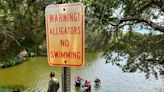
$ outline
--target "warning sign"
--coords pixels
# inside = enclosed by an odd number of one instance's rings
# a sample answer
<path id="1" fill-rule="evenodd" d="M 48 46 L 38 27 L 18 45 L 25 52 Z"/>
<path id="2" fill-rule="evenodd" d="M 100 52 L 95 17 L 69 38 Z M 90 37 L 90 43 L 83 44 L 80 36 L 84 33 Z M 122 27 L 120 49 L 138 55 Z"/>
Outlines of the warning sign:
<path id="1" fill-rule="evenodd" d="M 48 61 L 50 65 L 55 66 L 62 66 L 66 67 L 73 66 L 82 66 L 84 63 L 84 15 L 84 8 L 83 4 L 79 3 L 71 3 L 69 4 L 50 5 L 47 6 L 45 11 L 46 21 L 46 31 L 47 47 Z"/>

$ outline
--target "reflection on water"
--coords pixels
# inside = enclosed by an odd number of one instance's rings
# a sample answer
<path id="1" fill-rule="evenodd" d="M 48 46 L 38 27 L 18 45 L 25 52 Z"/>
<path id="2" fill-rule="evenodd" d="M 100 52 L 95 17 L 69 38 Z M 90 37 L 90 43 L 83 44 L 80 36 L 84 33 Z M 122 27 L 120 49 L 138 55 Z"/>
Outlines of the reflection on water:
<path id="1" fill-rule="evenodd" d="M 92 84 L 91 92 L 159 92 L 159 90 L 163 90 L 164 88 L 164 79 L 161 78 L 157 80 L 155 78 L 145 79 L 145 78 L 144 74 L 140 73 L 124 73 L 117 67 L 110 64 L 105 64 L 105 60 L 104 58 L 100 58 L 98 54 L 86 54 L 86 59 L 84 67 L 78 68 L 71 68 L 71 92 L 82 92 L 83 89 L 80 87 L 75 87 L 74 84 L 74 79 L 77 75 L 81 76 L 84 80 L 89 80 Z M 22 64 L 12 67 L 0 70 L 0 86 L 20 86 L 25 88 L 27 92 L 46 92 L 49 79 L 49 74 L 51 71 L 55 71 L 56 73 L 57 78 L 61 81 L 61 68 L 59 67 L 52 67 L 48 65 L 46 57 L 36 57 L 29 59 L 29 61 L 25 62 Z M 96 77 L 97 75 L 101 80 L 101 87 L 94 87 L 94 82 L 93 82 Z M 61 86 L 60 88 L 60 92 L 61 92 Z"/>

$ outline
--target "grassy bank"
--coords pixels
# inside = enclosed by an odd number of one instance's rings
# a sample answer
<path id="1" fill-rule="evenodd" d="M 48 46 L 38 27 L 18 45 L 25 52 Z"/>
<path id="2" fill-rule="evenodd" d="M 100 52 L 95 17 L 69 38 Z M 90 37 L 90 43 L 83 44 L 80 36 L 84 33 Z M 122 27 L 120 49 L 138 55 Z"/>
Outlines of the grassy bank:
<path id="1" fill-rule="evenodd" d="M 11 56 L 5 59 L 2 59 L 4 60 L 0 62 L 0 69 L 5 68 L 19 64 L 25 61 L 26 59 L 27 61 L 27 57 L 23 57 L 23 58 L 18 55 L 14 55 L 16 56 Z"/>
<path id="2" fill-rule="evenodd" d="M 22 92 L 26 89 L 24 87 L 20 86 L 3 86 L 1 87 L 0 88 L 0 92 Z"/>
<path id="3" fill-rule="evenodd" d="M 42 51 L 38 49 L 27 49 L 27 55 L 23 56 L 20 55 L 20 53 L 15 54 L 13 53 L 2 59 L 1 58 L 0 65 L 0 69 L 9 67 L 14 66 L 20 64 L 25 61 L 30 57 L 38 56 L 42 56 L 46 55 L 46 52 L 44 51 Z"/>

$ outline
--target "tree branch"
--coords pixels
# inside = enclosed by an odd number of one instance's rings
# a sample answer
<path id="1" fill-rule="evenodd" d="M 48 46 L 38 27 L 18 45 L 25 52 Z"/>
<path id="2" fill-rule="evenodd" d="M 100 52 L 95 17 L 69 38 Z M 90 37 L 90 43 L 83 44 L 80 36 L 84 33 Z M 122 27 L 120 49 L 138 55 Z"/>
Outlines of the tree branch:
<path id="1" fill-rule="evenodd" d="M 164 26 L 161 26 L 149 20 L 147 20 L 137 16 L 130 16 L 126 17 L 120 20 L 120 21 L 118 25 L 122 24 L 123 22 L 132 21 L 136 21 L 138 23 L 145 23 L 155 30 L 157 30 L 161 32 L 164 32 Z"/>
<path id="2" fill-rule="evenodd" d="M 12 39 L 16 42 L 18 46 L 21 46 L 19 42 L 11 35 L 3 31 L 0 31 L 3 35 L 7 36 Z"/>
<path id="3" fill-rule="evenodd" d="M 164 11 L 164 0 L 150 0 L 152 1 L 154 5 L 156 5 L 160 8 L 163 13 Z"/>
<path id="4" fill-rule="evenodd" d="M 143 5 L 144 6 L 140 8 L 137 12 L 140 14 L 147 8 L 152 6 L 151 5 L 153 4 L 153 1 L 151 1 L 147 2 L 147 3 Z"/>

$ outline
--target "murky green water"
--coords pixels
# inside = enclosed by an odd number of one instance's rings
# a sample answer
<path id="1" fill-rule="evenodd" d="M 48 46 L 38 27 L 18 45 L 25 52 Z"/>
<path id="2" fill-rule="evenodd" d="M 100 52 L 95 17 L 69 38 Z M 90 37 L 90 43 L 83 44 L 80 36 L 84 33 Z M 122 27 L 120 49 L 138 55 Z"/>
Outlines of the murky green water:
<path id="1" fill-rule="evenodd" d="M 124 73 L 117 67 L 110 64 L 105 64 L 105 59 L 99 57 L 99 54 L 86 54 L 86 59 L 84 67 L 78 68 L 71 68 L 71 92 L 82 92 L 80 88 L 75 88 L 74 85 L 74 79 L 76 75 L 80 75 L 81 77 L 90 81 L 94 86 L 94 82 L 95 76 L 99 76 L 102 82 L 101 87 L 97 88 L 96 89 L 93 85 L 92 87 L 92 91 L 90 92 L 159 92 L 164 89 L 164 79 L 161 78 L 157 80 L 155 78 L 145 79 L 145 78 L 144 74 L 138 73 Z M 23 87 L 27 90 L 24 92 L 46 92 L 49 79 L 49 74 L 51 71 L 55 71 L 56 73 L 57 78 L 61 81 L 61 67 L 52 67 L 48 65 L 46 57 L 33 57 L 35 58 L 30 58 L 28 61 L 16 66 L 0 70 L 0 86 L 18 86 Z M 60 92 L 61 92 L 61 86 L 59 91 Z"/>

